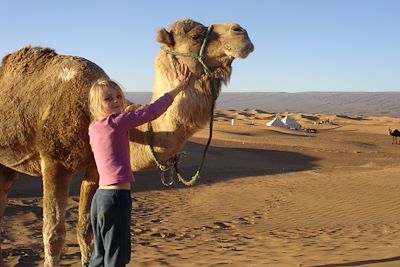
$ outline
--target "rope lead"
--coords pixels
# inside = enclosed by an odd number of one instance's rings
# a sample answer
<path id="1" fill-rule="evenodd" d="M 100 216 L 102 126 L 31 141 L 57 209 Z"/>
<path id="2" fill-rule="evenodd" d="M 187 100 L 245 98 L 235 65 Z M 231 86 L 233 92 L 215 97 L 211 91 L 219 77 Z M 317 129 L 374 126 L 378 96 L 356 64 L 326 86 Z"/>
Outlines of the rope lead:
<path id="1" fill-rule="evenodd" d="M 172 167 L 174 167 L 179 181 L 183 184 L 187 186 L 193 186 L 200 177 L 200 173 L 205 164 L 206 155 L 212 139 L 213 123 L 214 117 L 215 101 L 216 103 L 217 94 L 215 91 L 217 86 L 216 81 L 207 65 L 203 62 L 204 56 L 204 52 L 210 32 L 212 31 L 212 25 L 208 27 L 206 36 L 203 42 L 198 55 L 191 53 L 183 53 L 172 51 L 164 50 L 173 56 L 173 58 L 177 56 L 190 57 L 194 58 L 202 65 L 204 73 L 211 79 L 212 83 L 212 88 L 213 98 L 211 106 L 210 122 L 209 131 L 209 135 L 207 143 L 203 152 L 202 158 L 198 169 L 195 173 L 190 180 L 186 180 L 180 173 L 178 166 L 178 157 L 177 155 L 173 161 L 168 161 L 167 163 L 163 163 L 159 161 L 155 154 L 155 151 L 153 145 L 153 131 L 150 121 L 148 124 L 148 145 L 154 161 L 162 173 L 161 174 L 161 180 L 164 185 L 168 186 L 172 185 L 173 181 L 173 172 L 171 172 L 170 182 L 166 182 L 165 179 L 164 172 L 168 171 Z"/>

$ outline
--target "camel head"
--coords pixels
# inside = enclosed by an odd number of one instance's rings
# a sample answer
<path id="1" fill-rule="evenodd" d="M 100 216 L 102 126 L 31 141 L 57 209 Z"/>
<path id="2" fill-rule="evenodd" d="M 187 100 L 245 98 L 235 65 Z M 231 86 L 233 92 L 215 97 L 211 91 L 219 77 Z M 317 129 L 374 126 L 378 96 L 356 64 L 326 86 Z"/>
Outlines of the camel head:
<path id="1" fill-rule="evenodd" d="M 184 20 L 173 23 L 168 29 L 161 29 L 157 35 L 157 41 L 162 44 L 161 49 L 166 52 L 173 52 L 183 54 L 199 55 L 200 49 L 205 41 L 203 57 L 204 62 L 216 78 L 220 78 L 225 84 L 229 80 L 231 72 L 231 63 L 236 58 L 245 58 L 254 50 L 254 46 L 250 40 L 246 30 L 237 24 L 217 24 L 209 25 L 212 27 L 207 35 L 208 27 L 189 19 Z M 193 73 L 199 78 L 204 72 L 202 65 L 194 57 L 180 56 L 175 56 L 180 63 L 186 64 Z"/>
<path id="2" fill-rule="evenodd" d="M 175 97 L 174 103 L 168 109 L 165 114 L 151 123 L 155 133 L 155 146 L 164 147 L 159 152 L 161 160 L 167 160 L 176 155 L 194 133 L 203 128 L 210 122 L 211 114 L 222 85 L 228 83 L 232 71 L 231 64 L 235 58 L 245 58 L 255 49 L 248 36 L 247 31 L 237 24 L 214 24 L 207 27 L 190 19 L 174 22 L 168 29 L 161 29 L 157 34 L 157 40 L 161 45 L 161 49 L 155 61 L 155 76 L 152 100 L 156 99 L 175 86 L 177 70 L 177 64 L 186 64 L 194 75 L 187 91 Z M 141 164 L 132 161 L 131 165 L 139 169 L 145 169 L 153 159 L 149 157 L 148 162 Z M 137 143 L 132 143 L 132 148 Z"/>

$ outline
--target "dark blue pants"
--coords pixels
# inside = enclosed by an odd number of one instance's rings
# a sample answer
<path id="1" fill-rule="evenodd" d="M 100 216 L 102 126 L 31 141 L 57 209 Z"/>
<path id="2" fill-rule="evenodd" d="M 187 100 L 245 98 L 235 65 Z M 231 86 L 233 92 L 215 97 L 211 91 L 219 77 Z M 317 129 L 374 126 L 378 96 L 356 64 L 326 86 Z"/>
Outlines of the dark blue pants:
<path id="1" fill-rule="evenodd" d="M 95 194 L 91 206 L 91 221 L 94 237 L 94 246 L 89 267 L 123 267 L 130 261 L 131 247 L 131 238 L 130 233 L 132 200 L 129 190 L 120 190 L 98 189 Z"/>

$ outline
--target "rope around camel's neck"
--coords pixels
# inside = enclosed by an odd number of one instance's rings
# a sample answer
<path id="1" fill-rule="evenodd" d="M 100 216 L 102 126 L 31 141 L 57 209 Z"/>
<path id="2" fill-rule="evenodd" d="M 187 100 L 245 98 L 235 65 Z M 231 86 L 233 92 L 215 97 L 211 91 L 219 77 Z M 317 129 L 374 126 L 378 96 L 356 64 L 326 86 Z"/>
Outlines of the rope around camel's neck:
<path id="1" fill-rule="evenodd" d="M 209 78 L 211 82 L 211 86 L 212 100 L 210 110 L 210 118 L 209 137 L 203 153 L 201 161 L 197 171 L 195 173 L 190 180 L 186 180 L 179 172 L 178 165 L 180 154 L 176 155 L 174 159 L 169 163 L 162 163 L 157 157 L 154 150 L 153 143 L 154 142 L 153 137 L 154 134 L 151 123 L 148 123 L 148 127 L 147 142 L 152 155 L 154 160 L 159 168 L 161 172 L 161 180 L 164 185 L 168 186 L 173 183 L 173 178 L 168 182 L 165 181 L 164 173 L 168 170 L 173 166 L 176 173 L 179 181 L 185 185 L 190 186 L 194 185 L 196 181 L 200 178 L 200 173 L 204 165 L 207 152 L 212 139 L 212 135 L 214 115 L 215 104 L 217 96 L 217 82 L 207 65 L 204 62 L 204 53 L 208 38 L 210 33 L 212 29 L 212 25 L 207 29 L 207 34 L 204 40 L 198 55 L 189 54 L 181 53 L 173 51 L 165 51 L 170 54 L 174 63 L 174 67 L 176 70 L 177 63 L 178 61 L 176 57 L 190 57 L 194 58 L 202 65 L 204 73 Z"/>

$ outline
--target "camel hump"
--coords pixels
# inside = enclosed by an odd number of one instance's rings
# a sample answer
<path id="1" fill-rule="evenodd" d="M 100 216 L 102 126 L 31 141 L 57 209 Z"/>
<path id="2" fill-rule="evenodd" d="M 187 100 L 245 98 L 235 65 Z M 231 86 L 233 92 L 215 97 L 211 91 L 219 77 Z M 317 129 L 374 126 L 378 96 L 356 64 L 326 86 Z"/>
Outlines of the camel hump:
<path id="1" fill-rule="evenodd" d="M 88 93 L 93 82 L 99 78 L 108 76 L 98 65 L 83 58 L 69 55 L 58 55 L 53 49 L 38 47 L 25 47 L 5 57 L 0 68 L 0 114 L 1 118 L 0 129 L 0 161 L 7 155 L 7 160 L 1 162 L 8 166 L 12 166 L 22 172 L 34 168 L 29 165 L 36 158 L 35 166 L 39 166 L 37 160 L 40 154 L 45 154 L 61 162 L 67 169 L 75 171 L 80 168 L 82 162 L 86 162 L 90 155 L 90 147 L 88 139 L 87 130 L 90 120 L 88 106 Z M 23 161 L 25 155 L 30 155 L 29 160 Z M 38 174 L 40 167 L 35 167 Z"/>
<path id="2" fill-rule="evenodd" d="M 6 68 L 10 66 L 18 66 L 24 65 L 29 62 L 38 62 L 42 61 L 47 60 L 56 56 L 57 56 L 57 54 L 53 49 L 41 47 L 35 46 L 37 47 L 27 46 L 13 53 L 11 53 L 5 56 L 2 61 L 2 68 Z"/>

